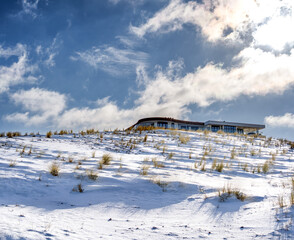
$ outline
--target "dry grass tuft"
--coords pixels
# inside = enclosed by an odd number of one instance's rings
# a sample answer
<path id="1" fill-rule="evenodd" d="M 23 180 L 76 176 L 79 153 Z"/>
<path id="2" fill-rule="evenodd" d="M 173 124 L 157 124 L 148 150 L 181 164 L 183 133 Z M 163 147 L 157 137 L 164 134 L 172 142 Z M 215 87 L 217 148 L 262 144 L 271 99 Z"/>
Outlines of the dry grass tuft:
<path id="1" fill-rule="evenodd" d="M 262 169 L 262 170 L 264 174 L 268 173 L 269 169 L 269 165 L 270 165 L 268 161 L 267 161 L 263 164 Z"/>
<path id="2" fill-rule="evenodd" d="M 223 160 L 222 162 L 217 164 L 215 168 L 217 170 L 215 171 L 222 172 L 223 171 L 224 165 Z"/>
<path id="3" fill-rule="evenodd" d="M 231 151 L 231 159 L 235 159 L 236 157 L 236 152 L 234 147 Z"/>
<path id="4" fill-rule="evenodd" d="M 148 171 L 150 167 L 147 165 L 143 165 L 141 170 L 140 173 L 140 174 L 144 176 L 148 175 Z"/>
<path id="5" fill-rule="evenodd" d="M 58 176 L 60 172 L 60 167 L 57 163 L 53 162 L 49 167 L 49 172 L 50 172 L 52 176 Z"/>
<path id="6" fill-rule="evenodd" d="M 172 152 L 170 152 L 167 157 L 168 159 L 172 159 L 174 155 L 174 153 Z"/>
<path id="7" fill-rule="evenodd" d="M 155 156 L 153 159 L 152 157 L 152 161 L 155 168 L 163 168 L 164 166 L 164 164 L 159 162 Z"/>
<path id="8" fill-rule="evenodd" d="M 214 170 L 215 169 L 217 165 L 217 161 L 218 161 L 215 157 L 212 163 L 211 169 Z"/>
<path id="9" fill-rule="evenodd" d="M 113 159 L 111 155 L 109 154 L 103 154 L 101 162 L 102 165 L 110 165 L 110 163 Z"/>
<path id="10" fill-rule="evenodd" d="M 166 192 L 166 188 L 168 185 L 168 183 L 166 182 L 161 181 L 159 178 L 155 178 L 150 181 L 155 184 L 156 184 L 160 187 L 161 187 L 163 192 Z"/>
<path id="11" fill-rule="evenodd" d="M 72 189 L 73 192 L 80 192 L 80 193 L 84 192 L 84 190 L 81 183 L 79 184 Z"/>
<path id="12" fill-rule="evenodd" d="M 92 170 L 87 170 L 86 173 L 88 178 L 95 181 L 95 179 L 96 181 L 98 177 L 98 173 L 97 173 Z"/>
<path id="13" fill-rule="evenodd" d="M 11 160 L 9 164 L 9 167 L 13 167 L 16 166 L 16 160 Z"/>
<path id="14" fill-rule="evenodd" d="M 51 138 L 52 136 L 52 132 L 50 131 L 46 133 L 46 138 Z"/>
<path id="15" fill-rule="evenodd" d="M 219 201 L 222 202 L 226 201 L 229 197 L 235 196 L 236 198 L 237 199 L 243 202 L 244 201 L 247 199 L 247 196 L 239 190 L 237 189 L 231 189 L 233 188 L 229 185 L 228 185 L 221 188 L 223 189 L 218 191 Z"/>
<path id="16" fill-rule="evenodd" d="M 19 132 L 7 132 L 6 135 L 9 139 L 10 138 L 21 136 L 21 133 Z"/>
<path id="17" fill-rule="evenodd" d="M 189 136 L 180 134 L 179 137 L 179 139 L 180 143 L 185 144 L 186 144 L 190 141 L 190 137 Z"/>
<path id="18" fill-rule="evenodd" d="M 292 189 L 290 196 L 290 206 L 294 206 L 294 190 Z"/>
<path id="19" fill-rule="evenodd" d="M 278 196 L 278 204 L 280 208 L 282 208 L 286 207 L 286 204 L 283 196 Z"/>

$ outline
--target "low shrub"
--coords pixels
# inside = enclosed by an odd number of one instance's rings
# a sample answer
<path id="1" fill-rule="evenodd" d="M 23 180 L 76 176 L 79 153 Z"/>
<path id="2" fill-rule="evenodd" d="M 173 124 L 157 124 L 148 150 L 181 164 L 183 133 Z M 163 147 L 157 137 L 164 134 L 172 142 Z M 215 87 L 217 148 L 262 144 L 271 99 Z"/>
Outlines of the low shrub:
<path id="1" fill-rule="evenodd" d="M 52 132 L 50 131 L 46 133 L 46 138 L 51 138 L 52 134 Z"/>
<path id="2" fill-rule="evenodd" d="M 64 135 L 68 134 L 68 131 L 66 130 L 60 130 L 59 135 Z"/>
<path id="3" fill-rule="evenodd" d="M 12 138 L 13 136 L 12 132 L 7 132 L 6 135 L 8 138 Z"/>

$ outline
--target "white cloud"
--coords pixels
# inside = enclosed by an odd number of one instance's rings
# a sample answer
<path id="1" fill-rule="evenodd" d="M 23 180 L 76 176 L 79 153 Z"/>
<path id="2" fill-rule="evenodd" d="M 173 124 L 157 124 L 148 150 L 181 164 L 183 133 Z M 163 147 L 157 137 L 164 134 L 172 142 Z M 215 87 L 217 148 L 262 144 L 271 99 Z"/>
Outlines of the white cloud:
<path id="1" fill-rule="evenodd" d="M 108 0 L 109 2 L 115 5 L 119 3 L 120 2 L 127 2 L 133 5 L 137 5 L 141 4 L 146 0 Z"/>
<path id="2" fill-rule="evenodd" d="M 200 28 L 201 32 L 208 40 L 213 42 L 222 39 L 236 38 L 236 33 L 249 24 L 248 14 L 251 9 L 256 9 L 256 4 L 254 0 L 238 0 L 216 1 L 212 1 L 204 0 L 202 4 L 195 1 L 184 2 L 181 0 L 171 0 L 167 6 L 158 12 L 151 18 L 147 20 L 147 22 L 138 27 L 133 26 L 129 27 L 131 31 L 140 37 L 143 37 L 147 33 L 157 32 L 162 33 L 178 30 L 182 28 L 184 24 L 193 24 Z M 224 37 L 224 31 L 230 28 L 233 32 Z"/>
<path id="3" fill-rule="evenodd" d="M 131 48 L 136 47 L 134 46 L 138 45 L 138 41 L 133 38 L 133 36 L 116 36 L 116 39 L 120 39 L 118 40 L 125 46 Z"/>
<path id="4" fill-rule="evenodd" d="M 18 44 L 12 48 L 4 48 L 0 45 L 0 57 L 7 58 L 5 59 L 15 56 L 18 58 L 16 62 L 13 63 L 9 66 L 0 65 L 0 94 L 9 90 L 10 87 L 16 85 L 26 83 L 34 83 L 38 80 L 34 75 L 38 68 L 36 64 L 30 64 L 28 58 L 28 54 L 26 49 L 26 45 Z"/>
<path id="5" fill-rule="evenodd" d="M 72 56 L 71 59 L 74 60 L 80 60 L 86 63 L 95 68 L 100 69 L 112 75 L 121 75 L 122 71 L 125 74 L 129 73 L 135 70 L 137 66 L 145 66 L 148 58 L 148 54 L 139 51 L 135 51 L 130 49 L 119 49 L 114 47 L 107 46 L 99 48 L 94 47 L 90 50 L 83 52 L 76 52 L 77 56 Z"/>
<path id="6" fill-rule="evenodd" d="M 145 89 L 140 92 L 140 97 L 136 100 L 133 108 L 127 109 L 120 109 L 114 102 L 110 102 L 109 98 L 98 101 L 103 104 L 97 108 L 89 109 L 91 108 L 71 109 L 62 114 L 59 120 L 59 127 L 71 126 L 78 127 L 114 128 L 118 127 L 123 128 L 128 126 L 139 118 L 149 116 L 158 116 L 185 117 L 189 110 L 189 104 L 196 104 L 205 107 L 217 101 L 229 101 L 243 95 L 249 96 L 260 95 L 265 95 L 271 93 L 281 94 L 287 89 L 294 84 L 294 71 L 291 67 L 294 63 L 294 52 L 290 55 L 281 54 L 277 57 L 271 53 L 264 52 L 258 49 L 250 48 L 244 50 L 236 57 L 236 61 L 241 61 L 240 65 L 230 69 L 226 69 L 221 65 L 209 63 L 204 67 L 197 70 L 182 77 L 180 73 L 183 66 L 183 61 L 171 62 L 165 71 L 159 70 L 153 80 L 148 77 L 144 83 Z"/>
<path id="7" fill-rule="evenodd" d="M 24 54 L 25 52 L 26 54 L 26 48 L 25 46 L 21 44 L 17 44 L 16 46 L 11 48 L 12 47 L 3 48 L 2 44 L 1 46 L 0 44 L 0 57 L 6 58 L 6 59 L 12 56 L 20 56 Z"/>
<path id="8" fill-rule="evenodd" d="M 67 97 L 64 95 L 57 92 L 47 90 L 38 88 L 33 88 L 28 91 L 22 90 L 18 92 L 11 95 L 10 97 L 13 102 L 17 105 L 21 105 L 26 112 L 24 113 L 16 113 L 6 116 L 6 120 L 11 121 L 19 122 L 23 122 L 29 126 L 34 125 L 38 125 L 50 122 L 55 122 L 59 114 L 65 109 L 66 105 Z"/>
<path id="9" fill-rule="evenodd" d="M 55 58 L 58 54 L 58 49 L 62 43 L 62 41 L 60 38 L 59 34 L 57 34 L 57 35 L 53 40 L 51 44 L 47 47 L 46 47 L 39 45 L 37 46 L 35 50 L 38 55 L 39 55 L 40 61 L 42 63 L 48 68 L 56 66 L 55 65 Z"/>
<path id="10" fill-rule="evenodd" d="M 37 16 L 36 9 L 37 11 L 39 0 L 22 0 L 22 4 L 23 10 L 18 14 L 21 15 L 25 14 L 30 15 L 34 18 L 38 17 Z"/>
<path id="11" fill-rule="evenodd" d="M 276 16 L 269 20 L 267 23 L 260 26 L 257 29 L 253 34 L 256 46 L 257 45 L 262 45 L 269 46 L 276 50 L 281 51 L 284 49 L 287 44 L 292 45 L 293 45 L 294 41 L 294 32 L 289 29 L 292 29 L 294 25 L 294 17 L 290 16 L 291 15 L 287 15 L 285 16 Z"/>
<path id="12" fill-rule="evenodd" d="M 294 128 L 294 114 L 290 113 L 286 113 L 285 115 L 281 116 L 267 116 L 265 119 L 265 123 L 273 127 L 287 127 Z"/>
<path id="13" fill-rule="evenodd" d="M 27 120 L 30 124 L 39 123 L 52 122 L 52 126 L 59 128 L 71 128 L 75 129 L 88 128 L 125 128 L 138 119 L 138 118 L 152 116 L 168 116 L 178 118 L 184 118 L 190 111 L 189 107 L 192 103 L 202 107 L 206 107 L 215 102 L 223 102 L 235 99 L 242 95 L 249 96 L 260 96 L 272 93 L 277 94 L 281 94 L 290 87 L 294 85 L 294 49 L 290 55 L 284 54 L 274 55 L 273 53 L 265 52 L 259 49 L 247 48 L 240 52 L 235 59 L 239 64 L 229 69 L 224 68 L 222 65 L 210 63 L 203 67 L 197 69 L 193 72 L 182 76 L 183 62 L 182 60 L 170 62 L 166 70 L 159 69 L 153 78 L 149 77 L 142 68 L 143 73 L 139 74 L 143 79 L 141 83 L 144 89 L 138 93 L 139 97 L 135 100 L 133 108 L 120 108 L 116 103 L 111 101 L 109 97 L 97 100 L 97 107 L 91 108 L 86 107 L 82 108 L 78 108 L 66 109 L 66 97 L 58 93 L 49 93 L 43 89 L 47 94 L 40 94 L 45 97 L 34 97 L 32 101 L 28 96 L 32 96 L 34 91 L 26 93 L 22 92 L 13 96 L 14 102 L 23 104 L 25 112 L 21 115 L 17 113 L 8 117 L 7 120 L 11 120 L 12 116 L 21 120 Z M 34 99 L 44 99 L 40 101 Z"/>
<path id="14" fill-rule="evenodd" d="M 224 0 L 220 1 L 216 0 L 203 0 L 203 3 L 197 3 L 196 1 L 170 0 L 170 3 L 164 8 L 159 11 L 140 26 L 131 26 L 129 30 L 141 38 L 148 33 L 164 33 L 182 29 L 183 25 L 188 24 L 195 25 L 196 29 L 200 29 L 201 33 L 208 41 L 213 42 L 220 40 L 226 40 L 239 41 L 241 34 L 253 32 L 253 35 L 256 39 L 256 44 L 267 44 L 273 47 L 280 49 L 287 43 L 293 41 L 293 35 L 291 30 L 293 25 L 293 14 L 285 15 L 281 9 L 285 11 L 293 11 L 293 2 L 290 0 Z"/>
<path id="15" fill-rule="evenodd" d="M 155 80 L 148 83 L 146 89 L 138 100 L 140 104 L 148 102 L 153 105 L 160 103 L 165 103 L 171 105 L 184 107 L 194 103 L 200 106 L 205 107 L 217 101 L 227 101 L 232 100 L 242 95 L 252 96 L 257 95 L 265 95 L 271 93 L 281 94 L 294 84 L 294 71 L 292 67 L 294 63 L 294 49 L 290 55 L 283 54 L 276 56 L 271 53 L 264 52 L 258 49 L 250 48 L 242 50 L 235 60 L 241 62 L 239 65 L 230 69 L 226 69 L 219 65 L 210 63 L 202 68 L 198 68 L 195 72 L 189 73 L 183 77 L 178 76 L 172 79 L 169 69 L 166 74 L 159 70 L 156 76 Z M 169 67 L 174 71 L 178 67 Z"/>

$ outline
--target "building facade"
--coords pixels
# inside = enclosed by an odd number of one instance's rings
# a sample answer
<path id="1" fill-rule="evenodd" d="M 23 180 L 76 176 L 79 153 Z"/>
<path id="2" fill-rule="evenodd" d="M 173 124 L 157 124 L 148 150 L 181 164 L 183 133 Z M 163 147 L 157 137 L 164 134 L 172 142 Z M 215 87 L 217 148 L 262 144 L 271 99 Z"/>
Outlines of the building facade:
<path id="1" fill-rule="evenodd" d="M 141 119 L 135 124 L 130 128 L 136 128 L 139 126 L 150 126 L 168 129 L 190 130 L 191 131 L 204 130 L 208 130 L 214 132 L 216 132 L 220 130 L 227 133 L 234 133 L 236 132 L 240 134 L 256 133 L 258 134 L 260 130 L 265 128 L 265 125 L 258 124 L 240 123 L 236 122 L 216 121 L 212 121 L 210 120 L 205 122 L 201 122 L 187 121 L 170 118 L 162 117 L 153 117 L 149 118 L 145 118 Z"/>

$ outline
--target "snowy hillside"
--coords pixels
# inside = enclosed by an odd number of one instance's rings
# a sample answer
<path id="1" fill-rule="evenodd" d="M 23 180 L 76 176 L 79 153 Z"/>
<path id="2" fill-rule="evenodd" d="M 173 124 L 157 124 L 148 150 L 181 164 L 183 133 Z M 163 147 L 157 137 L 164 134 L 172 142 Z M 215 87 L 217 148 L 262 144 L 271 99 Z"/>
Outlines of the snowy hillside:
<path id="1" fill-rule="evenodd" d="M 0 239 L 189 239 L 294 239 L 293 217 L 294 210 L 294 175 L 293 152 L 283 141 L 267 138 L 228 135 L 220 133 L 157 130 L 150 132 L 107 132 L 91 134 L 73 134 L 45 136 L 23 136 L 11 138 L 0 137 Z"/>

